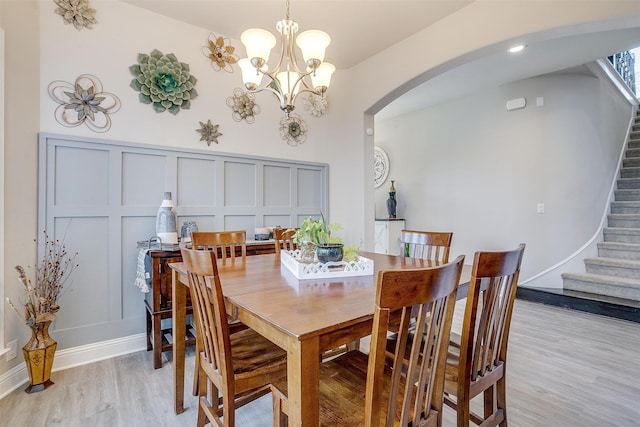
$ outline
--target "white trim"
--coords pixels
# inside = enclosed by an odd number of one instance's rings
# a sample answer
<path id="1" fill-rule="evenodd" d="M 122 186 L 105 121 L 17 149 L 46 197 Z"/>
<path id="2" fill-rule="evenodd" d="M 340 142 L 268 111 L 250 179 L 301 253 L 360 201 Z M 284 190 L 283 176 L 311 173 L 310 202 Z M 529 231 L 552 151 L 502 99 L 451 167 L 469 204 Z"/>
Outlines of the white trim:
<path id="1" fill-rule="evenodd" d="M 57 351 L 54 359 L 53 372 L 71 368 L 130 353 L 146 350 L 146 333 L 133 335 Z M 21 363 L 0 376 L 0 399 L 1 399 L 28 381 L 28 376 L 25 364 Z"/>

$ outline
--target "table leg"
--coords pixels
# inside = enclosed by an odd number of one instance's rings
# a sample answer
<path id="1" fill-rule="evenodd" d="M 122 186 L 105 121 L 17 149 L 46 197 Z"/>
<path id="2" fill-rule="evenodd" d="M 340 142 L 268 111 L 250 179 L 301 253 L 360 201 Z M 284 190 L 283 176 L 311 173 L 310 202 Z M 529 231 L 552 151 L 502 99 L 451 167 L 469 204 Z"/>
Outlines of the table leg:
<path id="1" fill-rule="evenodd" d="M 319 423 L 319 374 L 320 362 L 319 339 L 317 337 L 301 341 L 291 339 L 287 359 L 287 373 L 289 408 L 289 426 L 312 426 L 317 427 Z"/>
<path id="2" fill-rule="evenodd" d="M 186 307 L 186 286 L 181 283 L 178 279 L 178 274 L 174 269 L 172 272 L 172 327 L 173 343 L 172 347 L 173 361 L 174 402 L 176 415 L 184 412 L 184 388 L 185 366 L 185 355 Z"/>

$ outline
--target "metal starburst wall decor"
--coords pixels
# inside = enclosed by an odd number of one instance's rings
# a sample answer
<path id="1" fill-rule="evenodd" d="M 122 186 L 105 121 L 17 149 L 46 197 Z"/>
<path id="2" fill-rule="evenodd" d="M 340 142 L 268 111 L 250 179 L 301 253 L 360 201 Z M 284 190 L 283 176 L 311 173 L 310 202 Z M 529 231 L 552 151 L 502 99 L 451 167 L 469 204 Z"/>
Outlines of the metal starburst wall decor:
<path id="1" fill-rule="evenodd" d="M 196 130 L 201 136 L 200 141 L 206 141 L 208 146 L 210 146 L 212 141 L 218 144 L 218 137 L 223 135 L 219 131 L 218 133 L 219 124 L 213 125 L 210 118 L 207 123 L 199 122 L 201 128 Z"/>
<path id="2" fill-rule="evenodd" d="M 62 125 L 68 127 L 75 127 L 85 123 L 90 130 L 101 133 L 108 131 L 111 126 L 110 114 L 117 112 L 121 105 L 119 98 L 110 92 L 103 92 L 102 85 L 98 78 L 89 74 L 83 74 L 76 79 L 75 84 L 62 81 L 52 81 L 48 87 L 48 92 L 52 99 L 60 104 L 56 109 L 54 115 L 56 120 Z"/>
<path id="3" fill-rule="evenodd" d="M 89 0 L 53 0 L 58 7 L 53 12 L 62 16 L 65 24 L 73 24 L 78 31 L 84 28 L 92 29 L 93 24 L 97 23 L 95 16 L 96 11 L 89 6 Z"/>
<path id="4" fill-rule="evenodd" d="M 232 65 L 237 63 L 238 59 L 238 55 L 235 54 L 235 47 L 231 46 L 228 38 L 216 35 L 212 33 L 209 36 L 208 45 L 202 48 L 203 53 L 211 60 L 211 66 L 217 71 L 223 70 L 232 74 L 233 70 Z"/>

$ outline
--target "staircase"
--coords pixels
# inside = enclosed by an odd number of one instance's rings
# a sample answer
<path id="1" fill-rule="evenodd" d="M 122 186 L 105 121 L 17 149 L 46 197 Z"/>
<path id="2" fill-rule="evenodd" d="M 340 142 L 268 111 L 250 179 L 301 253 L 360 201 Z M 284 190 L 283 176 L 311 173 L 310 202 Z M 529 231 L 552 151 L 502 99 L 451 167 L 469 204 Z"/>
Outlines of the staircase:
<path id="1" fill-rule="evenodd" d="M 578 291 L 585 293 L 608 296 L 632 302 L 640 302 L 640 114 L 637 114 L 629 139 L 615 193 L 615 201 L 611 202 L 608 226 L 603 231 L 604 242 L 598 243 L 598 257 L 584 259 L 587 273 L 562 273 L 564 290 Z"/>

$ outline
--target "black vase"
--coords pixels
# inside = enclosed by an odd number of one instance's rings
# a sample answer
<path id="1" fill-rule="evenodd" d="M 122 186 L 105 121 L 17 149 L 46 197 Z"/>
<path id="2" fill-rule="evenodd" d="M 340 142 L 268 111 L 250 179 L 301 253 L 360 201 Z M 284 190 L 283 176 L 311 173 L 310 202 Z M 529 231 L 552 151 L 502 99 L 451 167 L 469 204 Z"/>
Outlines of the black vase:
<path id="1" fill-rule="evenodd" d="M 338 262 L 342 260 L 343 256 L 343 244 L 326 244 L 322 245 L 318 245 L 316 250 L 317 258 L 320 263 L 333 262 Z"/>

